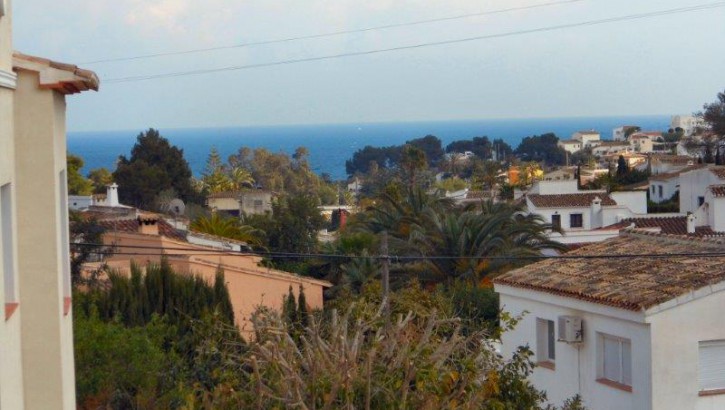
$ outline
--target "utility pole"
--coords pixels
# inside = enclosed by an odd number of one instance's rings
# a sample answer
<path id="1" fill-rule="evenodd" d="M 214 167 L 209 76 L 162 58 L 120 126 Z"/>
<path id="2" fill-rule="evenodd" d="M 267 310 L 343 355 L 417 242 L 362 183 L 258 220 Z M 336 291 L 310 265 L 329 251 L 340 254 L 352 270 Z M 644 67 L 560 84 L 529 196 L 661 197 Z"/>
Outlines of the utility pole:
<path id="1" fill-rule="evenodd" d="M 387 299 L 389 292 L 389 263 L 390 261 L 388 253 L 388 238 L 387 231 L 383 231 L 381 238 L 381 250 L 382 272 L 382 284 L 383 300 Z"/>

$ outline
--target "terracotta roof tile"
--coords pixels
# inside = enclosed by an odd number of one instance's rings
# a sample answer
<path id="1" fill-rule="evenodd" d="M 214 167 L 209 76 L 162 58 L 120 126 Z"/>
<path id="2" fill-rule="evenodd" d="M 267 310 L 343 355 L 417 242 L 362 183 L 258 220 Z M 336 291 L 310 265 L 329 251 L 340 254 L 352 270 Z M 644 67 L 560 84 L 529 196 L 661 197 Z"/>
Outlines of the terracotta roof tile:
<path id="1" fill-rule="evenodd" d="M 705 167 L 705 165 L 699 164 L 689 166 L 680 170 L 680 171 L 665 173 L 656 174 L 651 176 L 649 180 L 667 180 L 678 176 L 683 173 L 691 171 L 697 169 Z"/>
<path id="2" fill-rule="evenodd" d="M 711 166 L 710 171 L 720 179 L 725 179 L 725 166 L 715 166 L 717 167 L 712 167 Z"/>
<path id="3" fill-rule="evenodd" d="M 122 219 L 120 220 L 107 220 L 99 221 L 99 224 L 110 232 L 139 233 L 139 222 L 135 219 Z M 159 230 L 159 235 L 182 241 L 186 241 L 186 236 L 163 219 L 159 219 L 157 223 Z"/>
<path id="4" fill-rule="evenodd" d="M 663 257 L 654 258 L 627 258 L 553 259 L 542 261 L 509 272 L 495 279 L 494 283 L 529 289 L 634 311 L 645 310 L 701 288 L 725 281 L 725 264 L 720 257 Z M 667 255 L 675 253 L 702 253 L 725 252 L 725 240 L 688 239 L 632 232 L 627 232 L 618 237 L 569 252 L 567 255 L 583 255 L 612 256 L 636 253 Z"/>
<path id="5" fill-rule="evenodd" d="M 661 234 L 682 236 L 701 237 L 714 237 L 725 236 L 725 232 L 719 232 L 713 231 L 710 227 L 706 226 L 696 227 L 694 234 L 688 234 L 686 216 L 676 216 L 672 217 L 659 217 L 637 218 L 627 218 L 618 223 L 601 228 L 603 230 L 622 229 L 629 227 L 633 224 L 636 229 L 646 229 L 659 228 Z"/>
<path id="6" fill-rule="evenodd" d="M 545 195 L 537 194 L 526 195 L 536 207 L 543 208 L 566 207 L 589 207 L 594 199 L 598 196 L 602 201 L 602 206 L 614 206 L 618 204 L 607 194 L 603 192 L 598 193 L 586 193 L 564 194 Z"/>
<path id="7" fill-rule="evenodd" d="M 709 187 L 709 188 L 713 195 L 713 196 L 718 197 L 725 197 L 725 185 L 713 185 Z"/>

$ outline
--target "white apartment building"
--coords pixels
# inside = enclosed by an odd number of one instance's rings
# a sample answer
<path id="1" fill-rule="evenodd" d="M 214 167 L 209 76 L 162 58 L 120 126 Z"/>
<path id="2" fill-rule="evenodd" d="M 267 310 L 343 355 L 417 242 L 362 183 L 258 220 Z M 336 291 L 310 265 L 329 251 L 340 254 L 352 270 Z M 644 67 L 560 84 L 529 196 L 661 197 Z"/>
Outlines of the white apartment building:
<path id="1" fill-rule="evenodd" d="M 596 145 L 600 140 L 600 133 L 596 131 L 592 130 L 588 131 L 584 130 L 582 131 L 578 131 L 572 134 L 572 140 L 576 140 L 581 142 L 583 149 L 592 145 Z"/>
<path id="2" fill-rule="evenodd" d="M 5 307 L 4 319 L 0 323 L 0 409 L 76 409 L 75 393 L 68 226 L 68 204 L 66 178 L 65 96 L 98 87 L 98 79 L 94 73 L 72 66 L 13 52 L 11 37 L 11 1 L 0 1 L 0 272 L 3 277 L 0 294 Z"/>
<path id="3" fill-rule="evenodd" d="M 549 401 L 559 406 L 566 399 L 579 394 L 588 409 L 648 410 L 653 409 L 725 409 L 725 330 L 721 310 L 725 302 L 725 266 L 719 258 L 703 257 L 616 258 L 618 254 L 636 253 L 666 255 L 683 252 L 700 253 L 725 252 L 725 242 L 721 239 L 676 237 L 630 230 L 615 238 L 572 251 L 568 256 L 589 255 L 588 259 L 547 260 L 514 270 L 494 279 L 495 290 L 500 293 L 500 307 L 515 316 L 524 315 L 516 327 L 502 336 L 502 355 L 509 356 L 520 346 L 529 346 L 538 364 L 530 378 L 535 387 L 546 390 Z"/>
<path id="4" fill-rule="evenodd" d="M 612 139 L 615 141 L 627 141 L 627 132 L 637 130 L 640 128 L 638 126 L 630 125 L 625 125 L 613 129 L 612 134 Z"/>
<path id="5" fill-rule="evenodd" d="M 674 129 L 679 128 L 683 129 L 684 135 L 689 136 L 693 135 L 697 128 L 704 126 L 704 122 L 702 118 L 690 115 L 676 115 L 671 117 L 670 128 Z"/>

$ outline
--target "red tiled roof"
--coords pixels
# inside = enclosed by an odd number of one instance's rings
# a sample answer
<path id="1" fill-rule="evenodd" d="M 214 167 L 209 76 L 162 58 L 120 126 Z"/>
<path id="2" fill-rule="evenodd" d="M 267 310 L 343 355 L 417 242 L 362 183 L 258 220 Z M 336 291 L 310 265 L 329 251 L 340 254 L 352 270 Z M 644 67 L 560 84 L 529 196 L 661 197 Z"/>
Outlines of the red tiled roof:
<path id="1" fill-rule="evenodd" d="M 564 194 L 545 195 L 537 194 L 526 195 L 536 207 L 543 208 L 572 207 L 587 207 L 591 206 L 592 201 L 597 197 L 601 199 L 601 204 L 604 206 L 614 206 L 618 204 L 607 194 L 603 192 L 597 193 L 586 193 Z"/>
<path id="2" fill-rule="evenodd" d="M 709 188 L 713 195 L 713 196 L 718 197 L 725 197 L 725 185 L 713 185 L 709 187 Z"/>
<path id="3" fill-rule="evenodd" d="M 626 232 L 615 238 L 594 244 L 569 252 L 568 256 L 577 255 L 610 256 L 601 258 L 579 259 L 549 259 L 511 271 L 494 279 L 494 283 L 533 290 L 634 311 L 642 311 L 704 287 L 717 284 L 725 280 L 725 265 L 720 257 L 673 257 L 663 256 L 656 258 L 639 257 L 635 258 L 623 257 L 616 259 L 616 255 L 641 254 L 668 255 L 685 252 L 693 254 L 719 252 L 725 252 L 725 240 L 681 238 L 634 232 Z"/>
<path id="4" fill-rule="evenodd" d="M 638 218 L 627 218 L 618 223 L 601 228 L 602 230 L 621 229 L 625 229 L 633 224 L 636 229 L 646 229 L 659 228 L 661 234 L 682 236 L 699 237 L 708 237 L 725 236 L 725 233 L 713 231 L 709 226 L 695 227 L 695 233 L 691 234 L 687 234 L 687 225 L 686 216 L 675 216 L 673 217 L 660 217 Z"/>
<path id="5" fill-rule="evenodd" d="M 99 224 L 104 227 L 107 231 L 112 232 L 137 233 L 139 232 L 139 222 L 135 219 L 123 219 L 121 220 L 107 220 L 99 221 Z M 173 239 L 182 241 L 186 241 L 186 236 L 163 219 L 158 219 L 157 223 L 160 235 Z"/>
<path id="6" fill-rule="evenodd" d="M 711 167 L 710 170 L 712 173 L 720 179 L 725 179 L 725 166 L 717 166 L 715 167 Z"/>
<path id="7" fill-rule="evenodd" d="M 13 52 L 13 68 L 18 69 L 23 69 L 36 71 L 48 68 L 64 71 L 71 74 L 69 76 L 59 79 L 55 82 L 47 83 L 43 83 L 43 76 L 41 76 L 41 86 L 45 88 L 50 88 L 58 91 L 64 94 L 73 94 L 88 90 L 98 91 L 100 82 L 98 77 L 93 71 L 82 69 L 74 65 L 54 61 L 44 58 L 24 54 L 17 52 Z"/>
<path id="8" fill-rule="evenodd" d="M 667 180 L 680 175 L 680 174 L 704 167 L 704 165 L 700 164 L 689 166 L 678 171 L 673 172 L 656 174 L 651 176 L 649 180 Z"/>
<path id="9" fill-rule="evenodd" d="M 208 199 L 212 199 L 231 198 L 238 198 L 241 194 L 241 192 L 237 191 L 224 191 L 226 192 L 221 192 L 215 193 L 208 195 Z"/>

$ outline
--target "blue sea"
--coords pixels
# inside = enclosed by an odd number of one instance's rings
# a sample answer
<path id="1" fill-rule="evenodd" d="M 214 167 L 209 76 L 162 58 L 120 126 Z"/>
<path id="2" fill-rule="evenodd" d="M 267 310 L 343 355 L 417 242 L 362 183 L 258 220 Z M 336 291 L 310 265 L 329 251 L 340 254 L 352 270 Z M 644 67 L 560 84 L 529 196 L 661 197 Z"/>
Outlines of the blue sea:
<path id="1" fill-rule="evenodd" d="M 271 151 L 292 154 L 297 147 L 304 146 L 310 151 L 309 160 L 314 172 L 330 174 L 333 179 L 346 179 L 345 162 L 355 151 L 369 145 L 378 147 L 403 144 L 406 140 L 431 135 L 439 136 L 444 146 L 457 139 L 469 139 L 476 136 L 488 136 L 490 140 L 501 138 L 515 149 L 524 137 L 552 132 L 562 139 L 569 139 L 574 131 L 595 129 L 601 133 L 603 139 L 611 139 L 612 129 L 622 125 L 638 125 L 644 130 L 664 131 L 669 127 L 670 117 L 665 115 L 653 116 L 592 117 L 531 119 L 502 119 L 377 123 L 213 128 L 159 129 L 162 135 L 184 151 L 184 155 L 195 175 L 201 175 L 211 148 L 215 146 L 224 159 L 242 147 L 265 148 Z M 85 160 L 84 174 L 95 168 L 103 167 L 113 170 L 119 155 L 129 155 L 139 133 L 145 130 L 120 131 L 68 132 L 68 149 L 70 153 L 81 156 Z"/>

